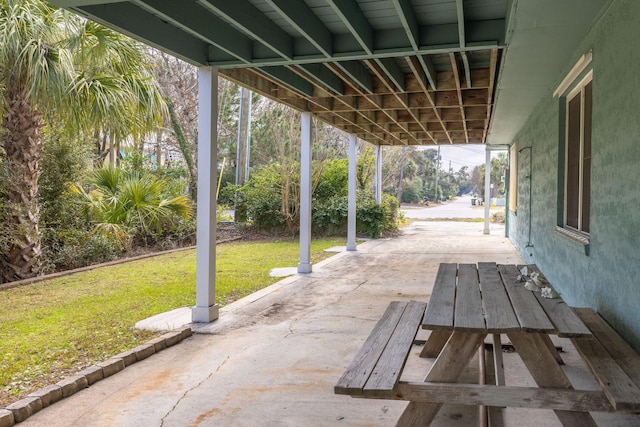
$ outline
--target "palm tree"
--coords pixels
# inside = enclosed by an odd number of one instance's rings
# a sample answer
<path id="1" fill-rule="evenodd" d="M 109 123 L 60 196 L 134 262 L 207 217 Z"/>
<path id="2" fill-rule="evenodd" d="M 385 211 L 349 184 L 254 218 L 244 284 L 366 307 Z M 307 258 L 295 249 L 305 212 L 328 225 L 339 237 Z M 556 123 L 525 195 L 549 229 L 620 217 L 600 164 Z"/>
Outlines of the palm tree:
<path id="1" fill-rule="evenodd" d="M 5 226 L 19 231 L 0 257 L 0 283 L 30 277 L 41 274 L 38 193 L 38 181 L 43 140 L 40 133 L 45 113 L 50 120 L 52 115 L 60 125 L 71 132 L 99 135 L 108 133 L 117 139 L 127 135 L 138 137 L 160 121 L 163 111 L 163 100 L 143 64 L 144 55 L 140 48 L 124 36 L 51 7 L 43 0 L 0 0 L 0 109 L 2 113 L 0 136 L 0 153 L 4 149 L 5 161 L 10 177 L 3 186 L 3 203 L 15 207 L 5 218 Z"/>
<path id="2" fill-rule="evenodd" d="M 133 237 L 137 236 L 144 239 L 161 231 L 179 218 L 185 219 L 191 216 L 192 208 L 188 198 L 183 194 L 172 194 L 165 181 L 154 176 L 148 170 L 128 171 L 111 168 L 102 168 L 93 172 L 90 177 L 90 188 L 88 192 L 80 186 L 73 185 L 71 190 L 80 197 L 84 213 L 91 223 L 95 232 L 114 239 L 126 249 Z"/>

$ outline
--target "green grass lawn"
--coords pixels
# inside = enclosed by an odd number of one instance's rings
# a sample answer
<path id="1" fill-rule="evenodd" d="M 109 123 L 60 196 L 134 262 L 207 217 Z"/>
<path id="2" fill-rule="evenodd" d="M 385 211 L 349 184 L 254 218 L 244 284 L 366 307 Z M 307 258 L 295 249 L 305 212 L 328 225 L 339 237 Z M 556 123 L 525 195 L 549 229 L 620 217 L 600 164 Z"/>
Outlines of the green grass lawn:
<path id="1" fill-rule="evenodd" d="M 157 334 L 152 332 L 134 330 L 137 321 L 165 311 L 195 304 L 195 250 L 188 250 L 96 269 L 0 292 L 2 303 L 0 307 L 0 406 L 4 406 L 36 388 L 56 382 L 71 373 L 141 344 Z M 269 277 L 271 268 L 296 266 L 299 258 L 299 242 L 292 240 L 279 241 L 235 242 L 218 245 L 217 252 L 216 300 L 220 305 L 224 305 L 274 283 L 281 279 Z M 344 245 L 344 239 L 319 239 L 312 242 L 312 262 L 317 262 L 333 254 L 322 251 L 332 246 Z"/>

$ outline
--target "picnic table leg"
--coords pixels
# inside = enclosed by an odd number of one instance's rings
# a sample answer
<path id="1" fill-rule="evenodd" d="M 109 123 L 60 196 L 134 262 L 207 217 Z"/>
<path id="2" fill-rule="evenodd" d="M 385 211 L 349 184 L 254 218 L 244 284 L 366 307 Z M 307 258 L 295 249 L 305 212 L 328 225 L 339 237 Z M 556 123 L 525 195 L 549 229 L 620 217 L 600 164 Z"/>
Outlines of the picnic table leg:
<path id="1" fill-rule="evenodd" d="M 486 334 L 471 333 L 463 332 L 454 332 L 436 359 L 424 381 L 443 382 L 455 382 L 477 350 L 483 344 Z M 398 426 L 422 426 L 429 425 L 437 414 L 442 404 L 436 403 L 410 402 L 409 403 L 397 423 Z"/>
<path id="2" fill-rule="evenodd" d="M 508 336 L 532 376 L 539 387 L 543 387 L 573 389 L 573 386 L 558 363 L 553 353 L 549 348 L 548 343 L 544 338 L 542 334 L 530 333 L 510 333 Z M 557 417 L 564 426 L 596 426 L 596 423 L 588 412 L 565 411 L 555 410 Z"/>
<path id="3" fill-rule="evenodd" d="M 420 357 L 427 358 L 433 358 L 437 357 L 442 350 L 452 333 L 451 331 L 432 330 L 421 352 Z"/>

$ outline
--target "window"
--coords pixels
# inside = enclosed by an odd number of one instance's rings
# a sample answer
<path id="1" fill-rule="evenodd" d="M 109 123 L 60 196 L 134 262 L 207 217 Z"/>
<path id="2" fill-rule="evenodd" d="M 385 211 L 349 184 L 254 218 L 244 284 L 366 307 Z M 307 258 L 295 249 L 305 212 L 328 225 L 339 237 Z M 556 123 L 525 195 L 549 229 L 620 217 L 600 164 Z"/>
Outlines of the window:
<path id="1" fill-rule="evenodd" d="M 591 159 L 592 95 L 592 75 L 590 71 L 566 97 L 565 173 L 564 210 L 564 228 L 583 234 L 588 234 L 590 227 L 590 193 Z"/>

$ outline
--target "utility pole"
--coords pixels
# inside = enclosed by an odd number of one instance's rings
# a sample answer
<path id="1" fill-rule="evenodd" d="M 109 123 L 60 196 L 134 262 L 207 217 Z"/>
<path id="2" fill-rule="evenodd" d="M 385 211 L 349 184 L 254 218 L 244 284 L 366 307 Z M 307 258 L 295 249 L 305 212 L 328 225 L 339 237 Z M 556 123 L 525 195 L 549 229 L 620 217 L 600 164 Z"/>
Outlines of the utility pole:
<path id="1" fill-rule="evenodd" d="M 399 203 L 402 203 L 403 181 L 404 177 L 404 172 L 406 156 L 406 150 L 407 146 L 405 144 L 402 148 L 401 159 L 401 163 L 399 181 L 397 193 L 397 196 Z"/>
<path id="2" fill-rule="evenodd" d="M 238 128 L 237 148 L 236 167 L 236 174 L 235 185 L 242 186 L 248 178 L 249 172 L 250 129 L 251 107 L 251 91 L 241 86 L 240 91 L 240 102 Z M 234 218 L 236 222 L 241 222 L 245 220 L 236 208 Z"/>
<path id="3" fill-rule="evenodd" d="M 236 170 L 236 185 L 242 186 L 248 178 L 249 155 L 250 133 L 251 94 L 251 91 L 241 86 L 240 91 L 240 103 L 238 129 L 237 147 Z"/>
<path id="4" fill-rule="evenodd" d="M 436 160 L 435 181 L 435 196 L 434 200 L 437 204 L 440 201 L 438 197 L 438 192 L 439 194 L 438 187 L 439 168 L 440 156 L 440 147 L 438 144 L 438 151 Z"/>

